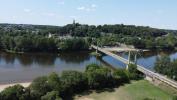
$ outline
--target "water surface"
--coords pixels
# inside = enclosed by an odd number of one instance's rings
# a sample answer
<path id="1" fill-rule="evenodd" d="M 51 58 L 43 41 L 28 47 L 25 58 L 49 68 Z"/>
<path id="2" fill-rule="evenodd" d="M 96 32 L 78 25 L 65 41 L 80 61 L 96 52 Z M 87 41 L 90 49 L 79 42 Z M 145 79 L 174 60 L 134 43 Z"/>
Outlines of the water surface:
<path id="1" fill-rule="evenodd" d="M 96 64 L 106 65 L 110 67 L 121 68 L 125 68 L 125 64 L 109 56 L 105 55 L 101 58 L 96 58 L 95 56 L 91 56 L 89 52 L 74 52 L 57 54 L 37 53 L 17 54 L 12 54 L 1 52 L 0 53 L 0 84 L 5 83 L 15 82 L 19 82 L 30 81 L 39 76 L 47 75 L 48 74 L 52 72 L 55 72 L 60 73 L 64 70 L 72 70 L 83 71 L 85 70 L 85 66 L 92 63 L 98 63 Z M 157 56 L 164 54 L 165 53 L 159 52 L 161 53 L 153 52 L 148 52 L 142 54 L 138 56 L 138 64 L 142 65 L 149 69 L 153 70 L 153 67 L 156 60 Z M 168 54 L 172 60 L 177 58 L 177 53 L 175 52 L 168 53 L 165 54 Z M 126 53 L 122 53 L 118 55 L 120 55 L 126 58 L 127 58 L 127 54 Z"/>

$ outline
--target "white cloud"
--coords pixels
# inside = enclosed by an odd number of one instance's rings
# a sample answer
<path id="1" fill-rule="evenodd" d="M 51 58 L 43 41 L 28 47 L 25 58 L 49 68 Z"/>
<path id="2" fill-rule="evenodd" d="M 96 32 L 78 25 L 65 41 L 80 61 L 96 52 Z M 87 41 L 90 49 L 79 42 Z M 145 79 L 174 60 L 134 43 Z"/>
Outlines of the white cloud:
<path id="1" fill-rule="evenodd" d="M 77 10 L 88 11 L 86 12 L 95 11 L 97 6 L 98 5 L 93 4 L 87 7 L 83 6 L 78 7 Z"/>
<path id="2" fill-rule="evenodd" d="M 24 12 L 28 13 L 31 12 L 31 9 L 24 9 Z"/>

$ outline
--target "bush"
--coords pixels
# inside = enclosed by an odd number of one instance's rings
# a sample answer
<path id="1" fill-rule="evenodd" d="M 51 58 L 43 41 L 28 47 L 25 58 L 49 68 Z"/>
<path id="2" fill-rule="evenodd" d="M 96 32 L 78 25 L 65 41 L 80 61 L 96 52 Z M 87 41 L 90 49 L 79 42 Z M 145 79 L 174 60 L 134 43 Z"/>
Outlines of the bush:
<path id="1" fill-rule="evenodd" d="M 50 74 L 47 79 L 48 84 L 50 88 L 51 89 L 55 91 L 61 91 L 61 82 L 59 77 L 58 74 L 57 74 L 53 72 L 53 73 Z"/>
<path id="2" fill-rule="evenodd" d="M 95 69 L 100 69 L 102 67 L 96 64 L 90 64 L 86 66 L 86 68 L 85 72 L 91 72 L 97 70 Z"/>
<path id="3" fill-rule="evenodd" d="M 62 86 L 63 87 L 62 90 L 63 91 L 62 94 L 64 96 L 72 95 L 74 93 L 78 93 L 83 91 L 87 89 L 88 87 L 88 83 L 87 78 L 84 73 L 75 71 L 63 71 L 61 76 Z"/>
<path id="4" fill-rule="evenodd" d="M 105 68 L 101 66 L 99 66 L 95 64 L 90 64 L 92 65 L 89 65 L 86 67 L 86 71 L 85 71 L 87 75 L 88 81 L 88 83 L 91 89 L 99 89 L 112 86 L 114 82 L 114 81 L 111 74 L 111 70 L 110 70 L 107 68 Z"/>
<path id="5" fill-rule="evenodd" d="M 62 100 L 59 96 L 59 95 L 58 91 L 51 91 L 53 92 L 49 92 L 45 95 L 41 97 L 41 100 Z"/>
<path id="6" fill-rule="evenodd" d="M 40 99 L 40 97 L 44 95 L 48 92 L 52 90 L 47 82 L 47 77 L 43 76 L 45 77 L 40 77 L 35 79 L 31 84 L 29 88 L 30 88 L 31 93 L 32 97 L 37 97 L 34 99 Z"/>
<path id="7" fill-rule="evenodd" d="M 129 75 L 130 79 L 134 80 L 138 80 L 143 78 L 143 73 L 137 70 L 137 66 L 133 64 L 129 64 L 128 66 L 129 66 L 128 72 L 129 70 Z"/>
<path id="8" fill-rule="evenodd" d="M 165 75 L 166 75 L 171 78 L 175 80 L 177 80 L 177 60 L 171 61 L 169 56 L 165 55 L 163 56 L 162 56 L 158 58 L 157 59 L 156 64 L 155 62 L 155 67 L 154 68 L 156 72 L 157 70 L 157 72 L 162 74 Z"/>
<path id="9" fill-rule="evenodd" d="M 25 95 L 26 89 L 24 89 L 24 87 L 20 85 L 14 85 L 16 86 L 12 86 L 7 88 L 3 91 L 2 90 L 0 100 L 26 100 L 24 99 L 28 100 L 30 99 L 26 99 Z M 28 98 L 30 98 L 29 96 Z"/>
<path id="10" fill-rule="evenodd" d="M 114 79 L 115 79 L 117 84 L 121 84 L 126 83 L 130 81 L 129 79 L 129 75 L 128 71 L 122 69 L 118 69 L 114 71 L 113 74 Z"/>

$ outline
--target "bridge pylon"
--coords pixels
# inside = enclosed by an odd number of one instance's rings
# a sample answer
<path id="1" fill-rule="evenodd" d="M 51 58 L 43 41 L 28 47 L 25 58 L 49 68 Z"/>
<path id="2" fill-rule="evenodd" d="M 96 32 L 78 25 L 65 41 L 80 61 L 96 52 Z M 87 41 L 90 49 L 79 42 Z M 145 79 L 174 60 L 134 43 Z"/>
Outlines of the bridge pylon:
<path id="1" fill-rule="evenodd" d="M 128 62 L 126 68 L 127 71 L 129 69 L 129 65 L 131 62 L 131 51 L 128 51 Z M 135 53 L 134 58 L 134 64 L 137 64 L 137 53 Z"/>
<path id="2" fill-rule="evenodd" d="M 126 67 L 126 70 L 130 69 L 129 68 L 130 61 L 131 53 L 129 50 L 128 57 L 128 63 Z"/>

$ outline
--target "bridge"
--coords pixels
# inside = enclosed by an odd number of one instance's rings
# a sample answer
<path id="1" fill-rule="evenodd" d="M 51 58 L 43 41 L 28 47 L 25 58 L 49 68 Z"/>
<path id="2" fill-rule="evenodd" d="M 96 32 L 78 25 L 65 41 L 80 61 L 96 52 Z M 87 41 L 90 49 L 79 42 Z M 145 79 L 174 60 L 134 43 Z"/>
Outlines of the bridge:
<path id="1" fill-rule="evenodd" d="M 173 80 L 168 78 L 165 76 L 158 73 L 156 73 L 148 69 L 147 69 L 144 67 L 140 65 L 137 65 L 137 69 L 141 72 L 145 74 L 143 75 L 146 75 L 146 79 L 150 81 L 157 82 L 155 81 L 160 82 L 164 82 L 164 83 L 177 89 L 177 82 Z M 128 60 L 111 52 L 103 48 L 93 45 L 90 46 L 98 51 L 108 55 L 128 65 L 129 64 L 134 64 L 134 62 L 131 62 L 130 59 L 130 51 L 129 54 Z"/>

